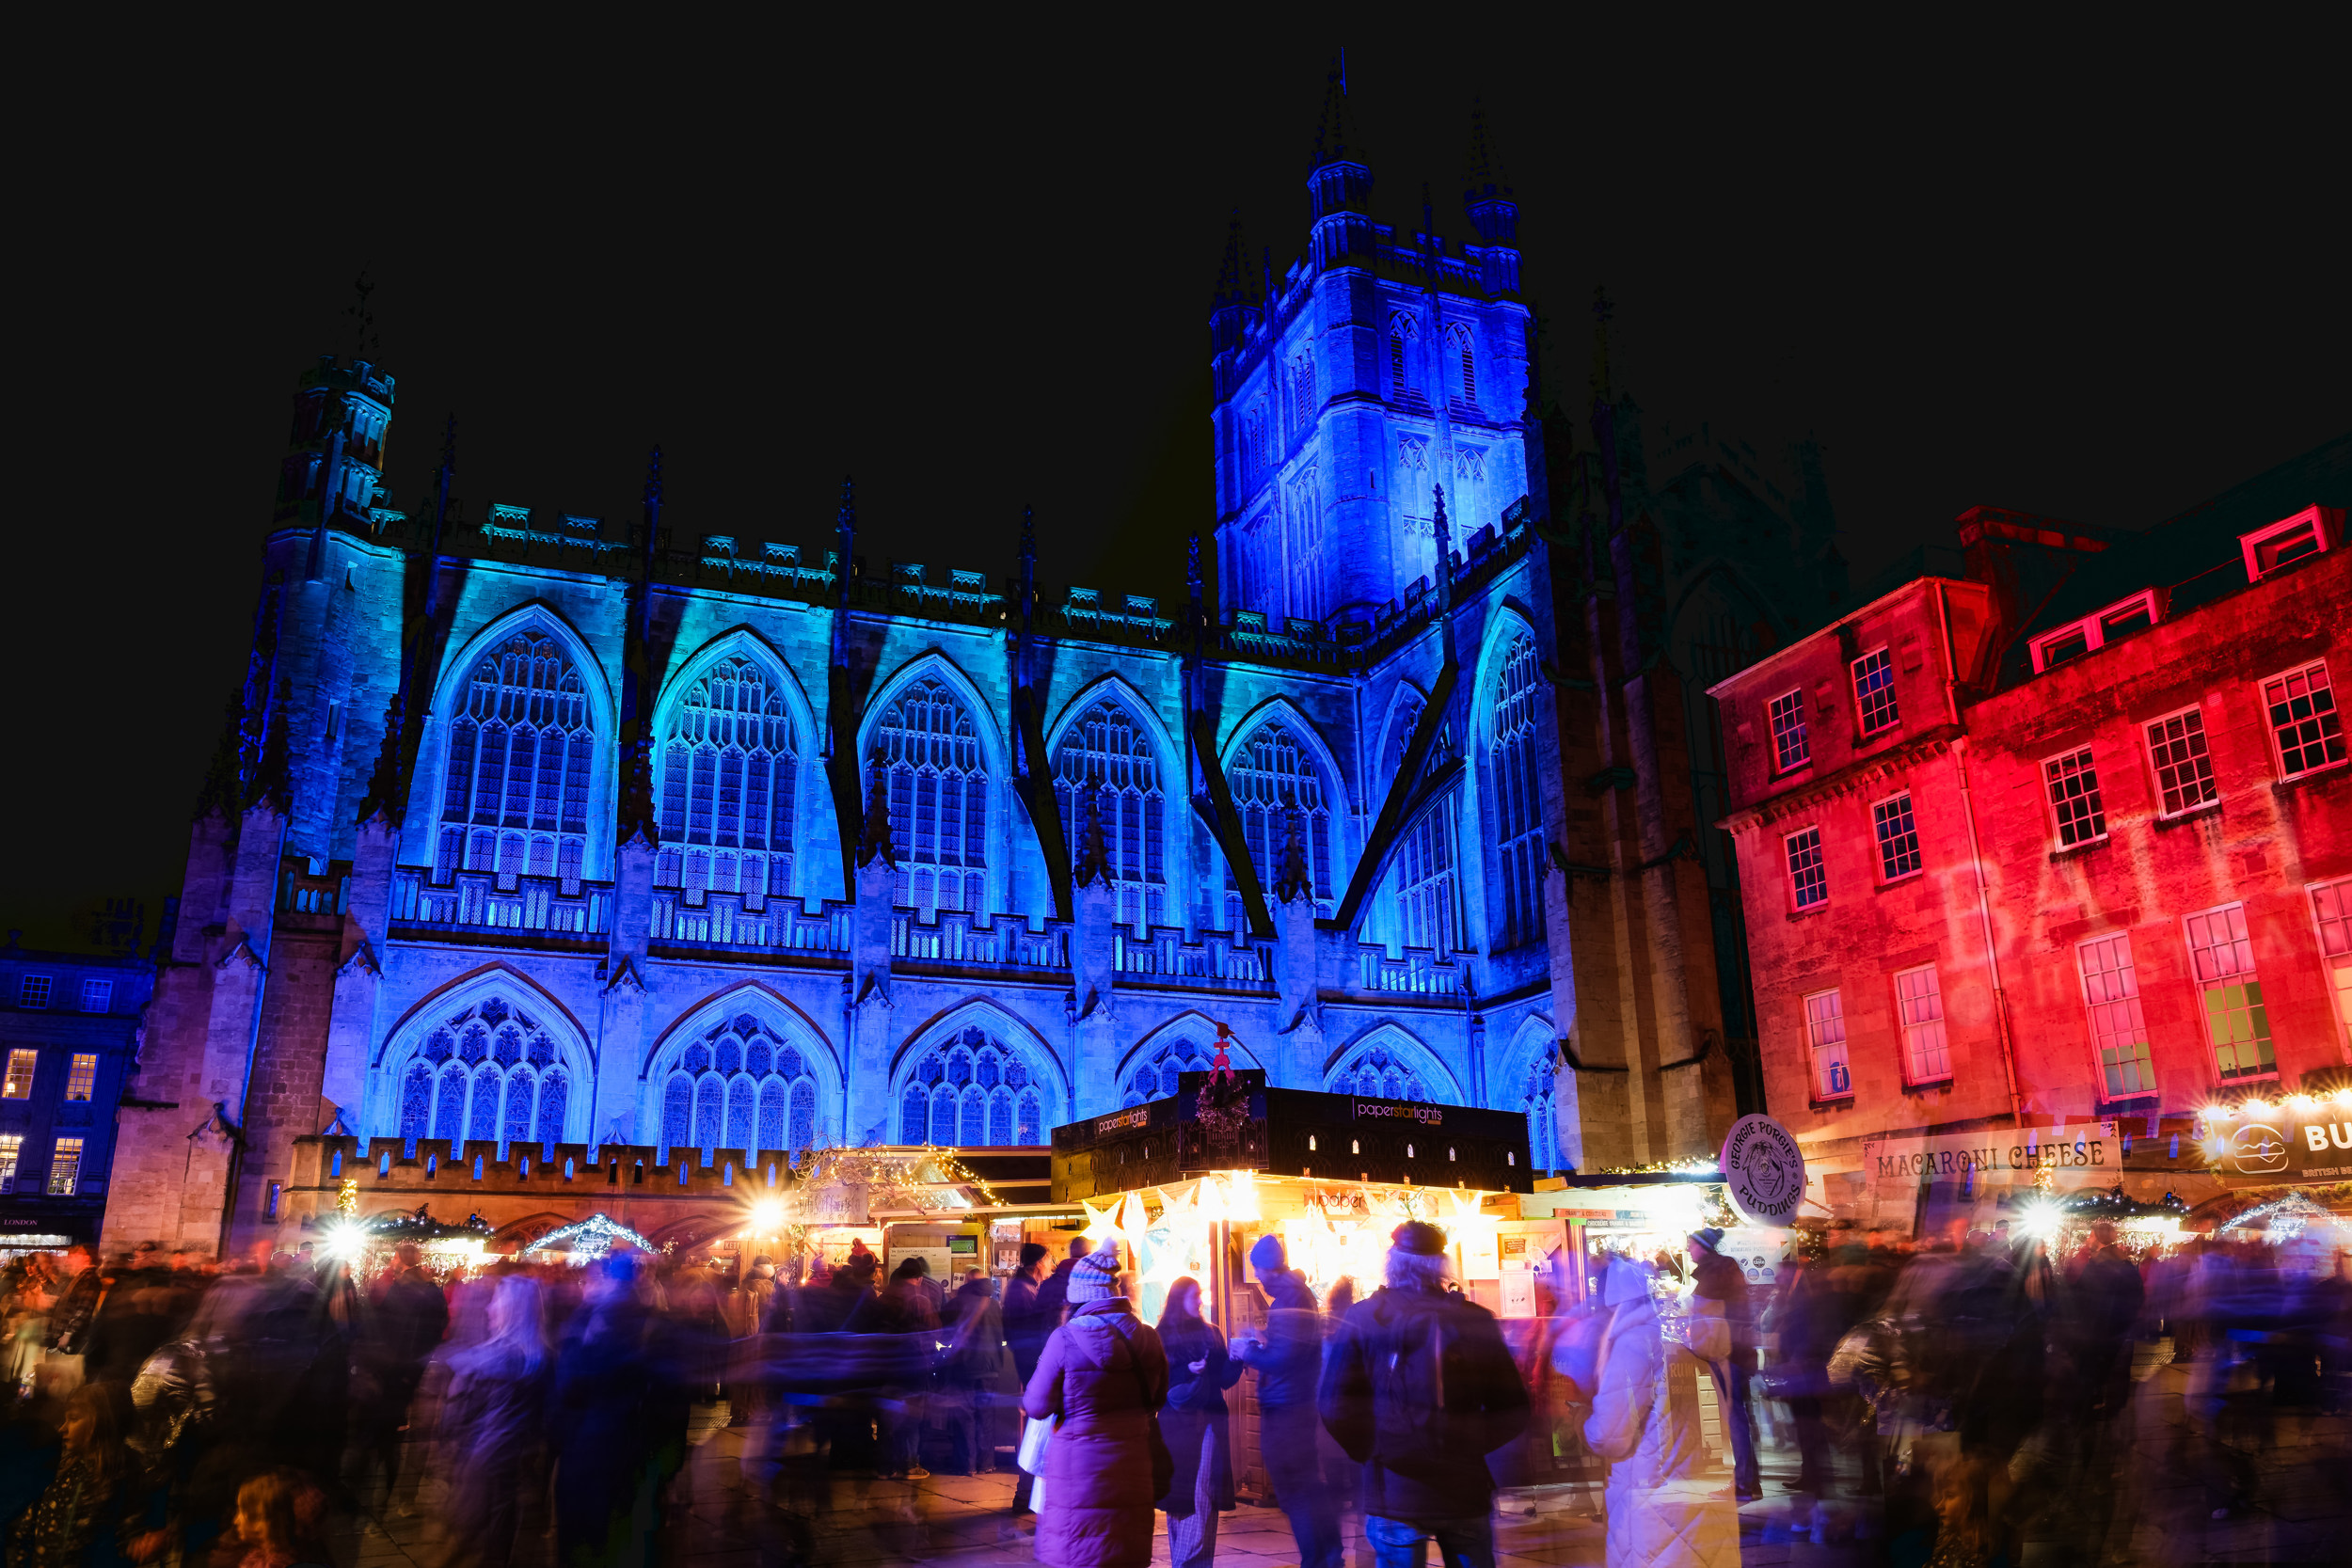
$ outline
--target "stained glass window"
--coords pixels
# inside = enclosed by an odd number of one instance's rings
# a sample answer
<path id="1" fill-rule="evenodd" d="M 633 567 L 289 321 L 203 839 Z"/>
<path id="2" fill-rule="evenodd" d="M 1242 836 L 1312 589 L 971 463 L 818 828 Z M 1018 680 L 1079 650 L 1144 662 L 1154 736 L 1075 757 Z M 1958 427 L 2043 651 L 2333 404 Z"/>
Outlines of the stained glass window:
<path id="1" fill-rule="evenodd" d="M 1277 720 L 1262 724 L 1235 752 L 1226 769 L 1235 805 L 1241 816 L 1245 840 L 1262 889 L 1269 903 L 1294 819 L 1297 813 L 1319 915 L 1328 915 L 1334 910 L 1330 793 L 1313 756 L 1286 721 Z M 1238 891 L 1228 867 L 1228 929 L 1246 929 Z"/>
<path id="2" fill-rule="evenodd" d="M 661 1146 L 665 1152 L 674 1148 L 700 1150 L 705 1164 L 715 1163 L 720 1150 L 743 1153 L 746 1165 L 757 1165 L 759 1153 L 800 1153 L 816 1140 L 816 1082 L 801 1050 L 778 1039 L 765 1023 L 748 1013 L 722 1022 L 679 1052 L 676 1068 L 664 1092 Z M 798 1106 L 805 1098 L 808 1118 L 787 1121 L 787 1105 Z"/>
<path id="3" fill-rule="evenodd" d="M 1357 1053 L 1329 1081 L 1328 1091 L 1363 1098 L 1425 1102 L 1431 1100 L 1422 1076 L 1400 1053 L 1382 1044 L 1375 1044 Z"/>
<path id="4" fill-rule="evenodd" d="M 912 682 L 887 707 L 874 733 L 872 766 L 882 770 L 898 867 L 895 903 L 930 916 L 937 909 L 979 911 L 983 903 L 988 837 L 988 783 L 976 723 L 961 699 L 943 680 L 926 676 Z"/>
<path id="5" fill-rule="evenodd" d="M 576 870 L 587 831 L 587 795 L 596 747 L 584 680 L 555 638 L 535 628 L 515 633 L 475 667 L 447 736 L 442 820 L 521 830 L 504 833 L 475 832 L 467 840 L 467 869 L 551 875 L 560 857 Z M 444 832 L 443 861 L 454 855 L 458 840 Z M 538 830 L 539 863 L 533 864 L 531 830 Z"/>
<path id="6" fill-rule="evenodd" d="M 749 658 L 730 657 L 694 682 L 670 713 L 660 755 L 660 837 L 663 845 L 716 846 L 721 853 L 699 858 L 709 873 L 702 885 L 724 892 L 781 895 L 790 893 L 797 790 L 797 739 L 780 688 Z M 678 885 L 684 858 L 674 850 L 656 858 L 663 885 Z"/>
<path id="7" fill-rule="evenodd" d="M 1536 730 L 1541 690 L 1534 639 L 1522 632 L 1507 649 L 1497 678 L 1489 754 L 1489 785 L 1493 798 L 1502 896 L 1502 937 L 1499 946 L 1506 949 L 1541 940 L 1545 929 L 1543 904 L 1544 838 Z"/>
<path id="8" fill-rule="evenodd" d="M 1035 1146 L 1043 1143 L 1040 1101 L 1030 1089 L 1032 1074 L 1018 1053 L 976 1025 L 935 1046 L 913 1066 L 901 1096 L 901 1142 L 966 1146 Z"/>
<path id="9" fill-rule="evenodd" d="M 1074 865 L 1087 812 L 1098 813 L 1117 903 L 1117 922 L 1138 929 L 1166 923 L 1165 800 L 1149 736 L 1118 700 L 1105 699 L 1091 705 L 1066 733 L 1055 760 L 1057 798 Z"/>

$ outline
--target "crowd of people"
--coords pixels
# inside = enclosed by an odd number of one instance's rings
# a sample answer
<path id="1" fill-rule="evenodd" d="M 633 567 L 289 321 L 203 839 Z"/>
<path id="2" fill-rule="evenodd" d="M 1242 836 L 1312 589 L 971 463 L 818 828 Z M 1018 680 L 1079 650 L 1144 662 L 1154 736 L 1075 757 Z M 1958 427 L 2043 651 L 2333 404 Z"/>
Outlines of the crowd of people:
<path id="1" fill-rule="evenodd" d="M 1535 1334 L 1512 1337 L 1452 1278 L 1445 1234 L 1412 1221 L 1395 1228 L 1376 1289 L 1342 1281 L 1324 1301 L 1269 1235 L 1248 1254 L 1263 1309 L 1220 1326 L 1197 1279 L 1176 1279 L 1148 1323 L 1135 1272 L 1118 1247 L 1025 1245 L 1010 1278 L 935 1279 L 920 1254 L 889 1267 L 864 1247 L 806 1272 L 618 1250 L 594 1262 L 434 1272 L 413 1245 L 375 1261 L 266 1254 L 230 1267 L 183 1254 L 26 1256 L 8 1271 L 12 1410 L 0 1434 L 0 1530 L 8 1565 L 119 1562 L 272 1568 L 327 1561 L 334 1521 L 429 1516 L 428 1556 L 454 1564 L 660 1562 L 691 1502 L 688 1450 L 697 1404 L 744 1429 L 741 1479 L 781 1560 L 823 1561 L 845 1499 L 907 1556 L 924 1551 L 910 1481 L 1019 1465 L 1000 1535 L 1053 1568 L 1147 1568 L 1163 1519 L 1171 1568 L 1209 1568 L 1237 1494 L 1232 1390 L 1253 1377 L 1262 1468 L 1305 1568 L 1340 1568 L 1352 1536 L 1361 1568 L 1418 1565 L 1432 1544 L 1448 1565 L 1492 1568 L 1498 1474 L 1520 1484 L 1582 1460 L 1606 1472 L 1597 1497 L 1610 1565 L 1738 1562 L 1744 1504 L 1765 1501 L 1804 1524 L 1867 1513 L 1884 1561 L 2013 1565 L 2029 1539 L 2098 1562 L 2130 1497 L 2135 1380 L 2159 1356 L 2186 1361 L 2199 1469 L 2215 1519 L 2251 1508 L 2283 1413 L 2352 1409 L 2352 1275 L 2289 1266 L 2276 1249 L 2214 1241 L 2143 1262 L 2102 1232 L 2067 1250 L 1959 1229 L 1923 1245 L 1843 1230 L 1769 1289 L 1753 1288 L 1710 1228 L 1673 1254 L 1603 1259 L 1588 1291 L 1559 1279 Z M 1758 1456 L 1777 1432 L 1798 1461 L 1785 1495 L 1767 1500 Z M 1712 1386 L 1728 1474 L 1704 1433 L 1702 1387 Z"/>

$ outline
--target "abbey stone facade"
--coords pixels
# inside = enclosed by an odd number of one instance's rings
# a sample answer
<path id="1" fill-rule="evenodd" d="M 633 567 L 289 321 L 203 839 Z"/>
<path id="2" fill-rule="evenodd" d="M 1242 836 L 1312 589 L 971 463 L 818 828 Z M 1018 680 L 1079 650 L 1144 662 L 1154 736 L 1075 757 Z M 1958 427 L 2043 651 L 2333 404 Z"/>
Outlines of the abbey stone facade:
<path id="1" fill-rule="evenodd" d="M 1828 509 L 1720 464 L 1647 487 L 1634 410 L 1597 372 L 1587 443 L 1538 383 L 1512 203 L 1474 137 L 1468 243 L 1377 218 L 1335 84 L 1312 160 L 1307 254 L 1279 276 L 1230 239 L 1211 319 L 1216 447 L 1215 584 L 1195 538 L 1187 603 L 1040 586 L 1025 529 L 1016 573 L 866 560 L 848 487 L 831 546 L 687 531 L 663 513 L 658 451 L 636 522 L 453 499 L 451 449 L 422 506 L 392 510 L 379 483 L 395 382 L 379 365 L 327 356 L 301 377 L 247 668 L 194 825 L 181 920 L 122 1109 L 106 1243 L 293 1243 L 295 1141 L 325 1132 L 377 1173 L 631 1161 L 699 1184 L 819 1145 L 1036 1146 L 1054 1125 L 1173 1091 L 1177 1072 L 1205 1066 L 1220 1021 L 1274 1084 L 1526 1112 L 1537 1165 L 1586 1167 L 1708 1154 L 1736 1111 L 1744 983 L 1716 962 L 1724 906 L 1704 803 L 1710 722 L 1670 643 L 1743 644 L 1815 619 Z"/>

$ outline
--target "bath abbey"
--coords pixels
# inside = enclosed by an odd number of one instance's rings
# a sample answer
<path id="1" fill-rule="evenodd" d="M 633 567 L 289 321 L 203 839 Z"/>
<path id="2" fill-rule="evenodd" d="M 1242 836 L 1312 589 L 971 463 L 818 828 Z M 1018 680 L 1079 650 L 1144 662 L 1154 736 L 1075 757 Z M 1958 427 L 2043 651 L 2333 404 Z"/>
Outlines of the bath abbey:
<path id="1" fill-rule="evenodd" d="M 396 379 L 370 357 L 325 356 L 298 377 L 275 514 L 263 522 L 249 661 L 193 821 L 183 902 L 122 1107 L 104 1241 L 239 1248 L 292 1233 L 297 1141 L 325 1133 L 373 1169 L 632 1162 L 671 1180 L 771 1167 L 815 1147 L 1039 1146 L 1056 1126 L 1165 1095 L 1231 1031 L 1233 1061 L 1281 1085 L 1524 1112 L 1539 1169 L 1596 1169 L 1708 1155 L 1756 1093 L 1752 1011 L 1709 685 L 1826 617 L 1847 590 L 1819 452 L 1649 426 L 1609 373 L 1606 304 L 1593 308 L 1591 375 L 1549 362 L 1522 284 L 1517 206 L 1476 127 L 1460 208 L 1383 199 L 1334 84 L 1309 164 L 1303 252 L 1284 268 L 1229 237 L 1206 322 L 1214 404 L 1214 510 L 1200 518 L 1183 602 L 1043 580 L 1016 495 L 970 523 L 971 562 L 894 561 L 844 484 L 838 514 L 780 539 L 665 511 L 659 451 L 633 517 L 458 497 L 453 441 L 421 500 L 383 487 Z"/>

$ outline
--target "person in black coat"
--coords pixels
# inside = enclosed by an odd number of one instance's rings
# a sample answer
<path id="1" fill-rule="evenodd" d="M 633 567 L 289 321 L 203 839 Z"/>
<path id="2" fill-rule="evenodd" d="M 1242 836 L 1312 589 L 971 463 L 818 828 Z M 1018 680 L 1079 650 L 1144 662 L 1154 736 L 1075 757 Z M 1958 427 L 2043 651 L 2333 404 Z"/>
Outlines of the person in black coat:
<path id="1" fill-rule="evenodd" d="M 1419 1557 L 1421 1542 L 1434 1537 L 1445 1562 L 1493 1568 L 1492 1500 L 1495 1485 L 1485 1456 L 1520 1434 L 1530 1416 L 1528 1392 L 1491 1312 L 1444 1290 L 1449 1275 L 1445 1235 L 1435 1226 L 1410 1220 L 1393 1231 L 1383 1288 L 1354 1307 L 1338 1326 L 1325 1360 L 1316 1403 L 1324 1423 L 1349 1456 L 1363 1465 L 1365 1534 L 1378 1557 Z"/>
<path id="2" fill-rule="evenodd" d="M 1168 1402 L 1159 1418 L 1163 1434 L 1176 1464 L 1164 1506 L 1168 1516 L 1171 1568 L 1207 1568 L 1214 1560 L 1218 1514 L 1235 1508 L 1230 1443 L 1230 1418 L 1224 1392 L 1237 1382 L 1243 1367 L 1232 1359 L 1218 1328 L 1200 1316 L 1200 1287 L 1188 1275 L 1171 1283 L 1157 1329 L 1168 1358 L 1169 1380 Z"/>

